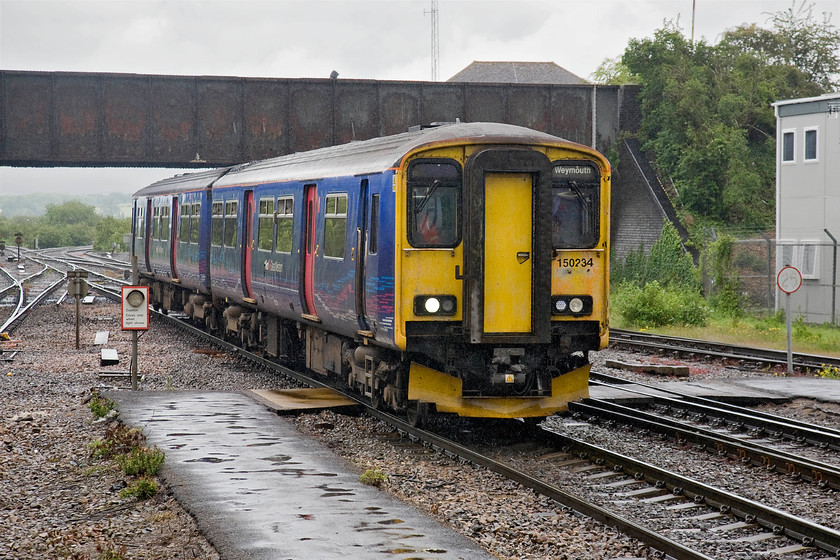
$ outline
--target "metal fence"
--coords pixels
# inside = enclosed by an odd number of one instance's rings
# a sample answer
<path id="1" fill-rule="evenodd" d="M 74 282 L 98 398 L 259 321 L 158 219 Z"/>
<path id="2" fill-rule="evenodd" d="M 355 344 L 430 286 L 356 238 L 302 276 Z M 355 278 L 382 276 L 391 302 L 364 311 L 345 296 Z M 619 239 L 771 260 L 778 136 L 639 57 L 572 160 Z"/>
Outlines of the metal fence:
<path id="1" fill-rule="evenodd" d="M 777 285 L 777 274 L 784 266 L 794 266 L 802 275 L 802 285 L 792 296 L 792 314 L 810 323 L 829 323 L 837 325 L 840 314 L 838 307 L 838 246 L 833 237 L 827 232 L 829 240 L 798 241 L 778 240 L 759 233 L 751 238 L 736 239 L 733 245 L 732 266 L 727 275 L 728 279 L 737 279 L 745 310 L 761 314 L 774 314 L 777 308 L 784 308 L 783 295 Z M 715 289 L 709 277 L 704 277 L 704 284 L 708 292 Z"/>

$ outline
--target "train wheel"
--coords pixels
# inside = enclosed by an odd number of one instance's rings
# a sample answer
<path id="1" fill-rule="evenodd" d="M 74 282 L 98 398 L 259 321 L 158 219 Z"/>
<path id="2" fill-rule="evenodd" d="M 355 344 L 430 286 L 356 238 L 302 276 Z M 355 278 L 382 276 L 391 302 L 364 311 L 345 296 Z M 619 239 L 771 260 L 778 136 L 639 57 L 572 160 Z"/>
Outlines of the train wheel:
<path id="1" fill-rule="evenodd" d="M 413 427 L 422 428 L 426 421 L 428 416 L 428 404 L 417 401 L 410 401 L 405 408 L 408 423 Z"/>
<path id="2" fill-rule="evenodd" d="M 372 408 L 381 412 L 384 408 L 384 399 L 382 393 L 375 388 L 373 388 L 371 392 L 370 402 Z"/>

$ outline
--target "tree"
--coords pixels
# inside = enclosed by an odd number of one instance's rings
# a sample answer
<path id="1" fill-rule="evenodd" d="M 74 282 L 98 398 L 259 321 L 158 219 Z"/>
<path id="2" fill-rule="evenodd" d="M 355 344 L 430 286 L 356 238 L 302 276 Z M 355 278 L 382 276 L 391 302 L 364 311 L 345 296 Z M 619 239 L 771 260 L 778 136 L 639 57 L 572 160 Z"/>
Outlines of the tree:
<path id="1" fill-rule="evenodd" d="M 638 77 L 634 76 L 622 62 L 619 56 L 614 58 L 608 58 L 604 59 L 597 69 L 589 77 L 590 81 L 597 84 L 610 85 L 617 85 L 634 84 L 638 83 Z"/>
<path id="2" fill-rule="evenodd" d="M 645 149 L 654 154 L 656 165 L 672 179 L 685 209 L 699 218 L 745 226 L 769 228 L 775 217 L 775 117 L 771 104 L 777 100 L 818 95 L 836 84 L 832 80 L 840 71 L 840 63 L 834 51 L 840 44 L 840 36 L 826 16 L 821 24 L 814 20 L 810 7 L 803 3 L 795 13 L 793 9 L 777 13 L 771 18 L 773 29 L 761 29 L 755 25 L 743 26 L 726 33 L 718 45 L 710 45 L 701 40 L 692 45 L 674 22 L 668 22 L 649 39 L 630 41 L 620 62 L 643 84 L 640 94 L 642 117 L 640 136 Z"/>

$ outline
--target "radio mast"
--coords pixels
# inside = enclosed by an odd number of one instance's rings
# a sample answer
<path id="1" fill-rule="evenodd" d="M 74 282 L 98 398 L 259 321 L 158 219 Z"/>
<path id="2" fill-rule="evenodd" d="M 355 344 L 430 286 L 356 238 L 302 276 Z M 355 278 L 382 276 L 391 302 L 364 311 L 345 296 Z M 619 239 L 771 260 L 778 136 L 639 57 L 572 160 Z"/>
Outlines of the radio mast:
<path id="1" fill-rule="evenodd" d="M 439 30 L 438 7 L 438 0 L 431 0 L 431 8 L 430 12 L 432 20 L 431 31 L 431 77 L 432 81 L 438 81 L 439 51 Z"/>

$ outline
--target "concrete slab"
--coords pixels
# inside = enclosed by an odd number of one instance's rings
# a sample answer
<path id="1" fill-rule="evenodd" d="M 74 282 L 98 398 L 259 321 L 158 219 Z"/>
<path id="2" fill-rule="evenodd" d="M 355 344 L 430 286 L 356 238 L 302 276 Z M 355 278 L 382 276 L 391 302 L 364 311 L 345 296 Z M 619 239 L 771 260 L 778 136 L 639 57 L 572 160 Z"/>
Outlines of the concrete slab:
<path id="1" fill-rule="evenodd" d="M 361 483 L 357 472 L 316 440 L 299 434 L 289 422 L 243 394 L 217 392 L 109 392 L 107 396 L 117 402 L 124 423 L 142 427 L 150 444 L 156 445 L 167 453 L 163 473 L 178 499 L 196 518 L 199 526 L 226 560 L 291 559 L 389 559 L 492 560 L 491 556 L 463 536 L 379 490 Z"/>
<path id="2" fill-rule="evenodd" d="M 673 391 L 688 395 L 713 399 L 734 404 L 747 405 L 786 401 L 791 397 L 780 390 L 771 390 L 766 382 L 776 380 L 768 378 L 756 379 L 743 379 L 690 381 L 659 383 L 654 381 L 646 382 L 647 388 L 632 383 L 620 385 L 604 386 L 594 385 L 590 387 L 590 397 L 631 405 L 651 403 L 651 398 L 644 394 L 668 397 L 674 397 L 668 391 Z M 751 380 L 755 383 L 744 383 Z"/>
<path id="3" fill-rule="evenodd" d="M 328 388 L 302 388 L 298 389 L 276 390 L 250 390 L 249 393 L 257 400 L 278 413 L 304 410 L 311 411 L 337 407 L 358 406 L 357 403 Z"/>
<path id="4" fill-rule="evenodd" d="M 825 402 L 840 403 L 840 380 L 814 377 L 775 377 L 773 378 L 755 378 L 733 379 L 731 383 L 735 386 L 747 389 L 758 390 L 789 398 L 810 398 Z"/>

